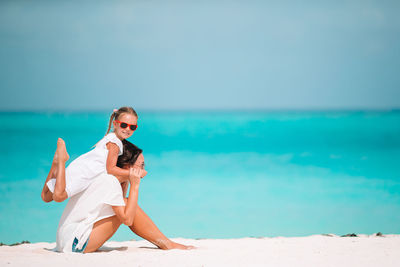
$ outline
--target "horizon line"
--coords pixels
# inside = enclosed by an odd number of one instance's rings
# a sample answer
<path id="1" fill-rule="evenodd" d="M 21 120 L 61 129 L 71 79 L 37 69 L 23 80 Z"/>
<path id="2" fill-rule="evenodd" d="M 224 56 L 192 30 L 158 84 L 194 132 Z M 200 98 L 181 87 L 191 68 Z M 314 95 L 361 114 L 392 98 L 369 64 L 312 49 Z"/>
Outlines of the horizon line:
<path id="1" fill-rule="evenodd" d="M 352 108 L 346 107 L 348 108 L 249 108 L 225 109 L 207 108 L 181 109 L 165 109 L 135 108 L 136 111 L 147 113 L 159 113 L 163 112 L 172 113 L 184 112 L 193 113 L 203 112 L 212 113 L 225 113 L 230 112 L 234 113 L 239 112 L 305 112 L 381 112 L 400 111 L 400 107 L 376 108 L 362 108 L 356 107 Z M 70 109 L 21 109 L 20 110 L 14 109 L 0 109 L 0 113 L 68 113 L 102 113 L 107 112 L 111 113 L 111 109 L 102 108 L 88 109 L 78 109 L 74 108 Z"/>

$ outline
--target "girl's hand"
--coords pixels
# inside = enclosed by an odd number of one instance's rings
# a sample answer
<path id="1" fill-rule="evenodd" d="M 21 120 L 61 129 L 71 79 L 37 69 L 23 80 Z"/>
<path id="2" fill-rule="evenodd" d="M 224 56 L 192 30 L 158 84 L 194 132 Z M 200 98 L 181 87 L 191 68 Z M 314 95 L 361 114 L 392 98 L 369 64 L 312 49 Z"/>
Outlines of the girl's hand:
<path id="1" fill-rule="evenodd" d="M 130 168 L 129 179 L 131 185 L 139 185 L 142 175 L 142 169 L 140 168 Z"/>

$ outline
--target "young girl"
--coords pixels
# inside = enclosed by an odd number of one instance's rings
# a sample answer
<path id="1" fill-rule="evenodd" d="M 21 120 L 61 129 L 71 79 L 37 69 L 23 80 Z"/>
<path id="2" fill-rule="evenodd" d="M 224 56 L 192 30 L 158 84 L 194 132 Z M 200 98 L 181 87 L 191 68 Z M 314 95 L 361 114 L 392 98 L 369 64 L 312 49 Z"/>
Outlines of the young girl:
<path id="1" fill-rule="evenodd" d="M 138 115 L 134 109 L 130 107 L 123 107 L 114 111 L 110 117 L 109 126 L 105 137 L 96 144 L 94 149 L 80 156 L 69 164 L 66 169 L 65 164 L 68 160 L 69 156 L 66 150 L 64 141 L 59 137 L 57 144 L 57 150 L 63 153 L 55 153 L 51 168 L 42 191 L 42 197 L 43 201 L 48 202 L 52 201 L 61 202 L 81 192 L 87 188 L 91 182 L 93 178 L 101 173 L 105 172 L 116 177 L 122 181 L 126 181 L 129 176 L 130 170 L 117 167 L 118 156 L 123 154 L 123 147 L 122 140 L 129 138 L 137 128 Z M 110 133 L 111 123 L 114 127 L 114 132 Z"/>

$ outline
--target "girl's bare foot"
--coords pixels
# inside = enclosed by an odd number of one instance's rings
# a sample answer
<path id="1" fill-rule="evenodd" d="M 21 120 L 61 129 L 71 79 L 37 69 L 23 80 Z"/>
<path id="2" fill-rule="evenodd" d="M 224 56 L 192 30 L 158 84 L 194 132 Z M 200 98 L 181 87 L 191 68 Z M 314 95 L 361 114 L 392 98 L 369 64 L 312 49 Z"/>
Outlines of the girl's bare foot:
<path id="1" fill-rule="evenodd" d="M 57 165 L 58 161 L 57 148 L 56 151 L 55 151 L 52 164 L 55 165 Z"/>
<path id="2" fill-rule="evenodd" d="M 57 147 L 54 158 L 54 161 L 58 163 L 59 162 L 65 163 L 69 158 L 69 156 L 67 152 L 64 140 L 60 138 L 58 138 L 57 145 Z"/>

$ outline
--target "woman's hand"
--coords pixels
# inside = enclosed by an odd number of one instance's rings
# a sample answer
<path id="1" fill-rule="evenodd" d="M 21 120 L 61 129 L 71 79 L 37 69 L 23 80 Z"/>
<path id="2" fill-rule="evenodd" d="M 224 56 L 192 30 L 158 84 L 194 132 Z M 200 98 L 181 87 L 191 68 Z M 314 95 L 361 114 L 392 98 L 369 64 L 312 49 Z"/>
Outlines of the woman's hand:
<path id="1" fill-rule="evenodd" d="M 140 183 L 140 182 L 142 175 L 142 169 L 140 168 L 130 168 L 129 176 L 129 180 L 132 186 L 133 185 L 137 185 L 137 187 Z"/>

